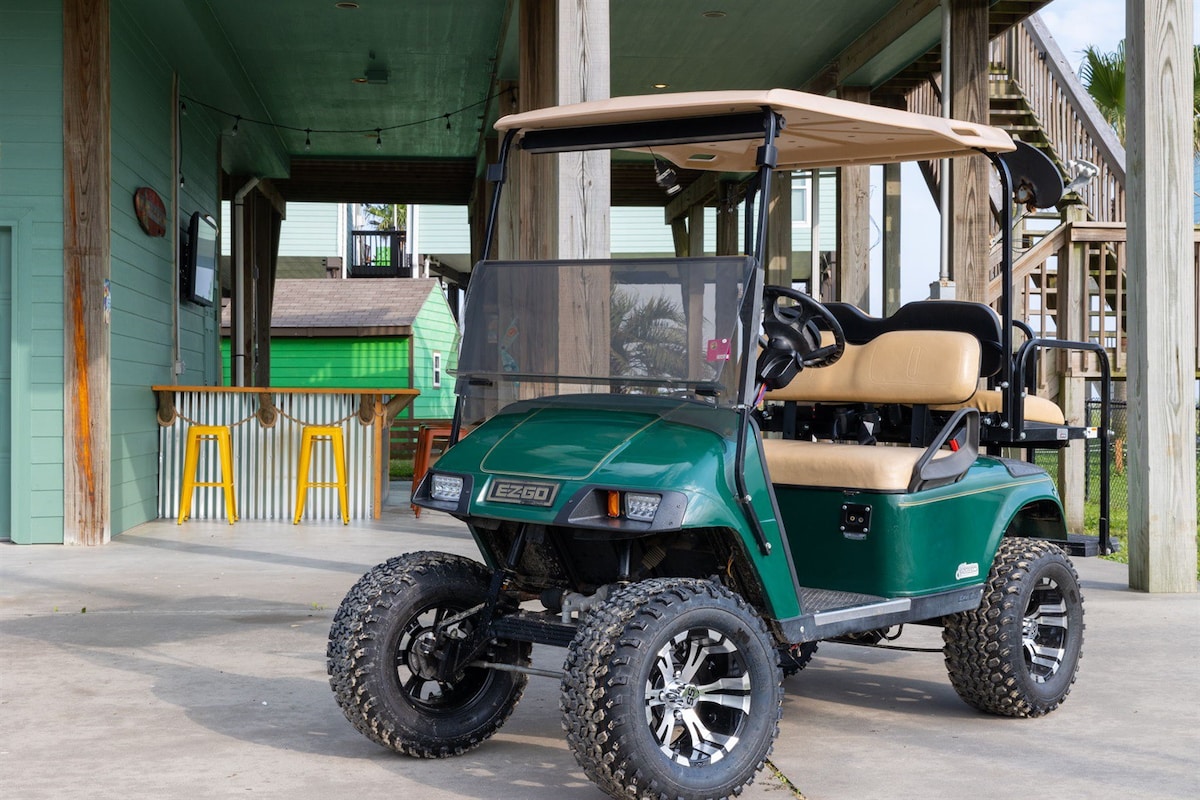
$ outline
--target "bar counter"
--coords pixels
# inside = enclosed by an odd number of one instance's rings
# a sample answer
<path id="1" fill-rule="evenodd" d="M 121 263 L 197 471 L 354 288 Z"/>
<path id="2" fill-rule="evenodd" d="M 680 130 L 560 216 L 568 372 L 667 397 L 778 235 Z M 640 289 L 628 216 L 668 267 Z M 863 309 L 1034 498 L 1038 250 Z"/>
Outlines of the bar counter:
<path id="1" fill-rule="evenodd" d="M 158 512 L 160 518 L 178 517 L 187 429 L 191 424 L 228 426 L 232 434 L 235 490 L 238 516 L 242 519 L 293 519 L 298 484 L 299 446 L 304 425 L 336 425 L 342 428 L 346 451 L 350 518 L 358 519 L 378 518 L 388 494 L 390 428 L 394 419 L 420 392 L 405 388 L 244 387 L 159 385 L 150 387 L 157 394 L 160 431 Z M 303 519 L 331 520 L 339 517 L 337 489 L 314 488 L 308 492 Z M 225 519 L 222 488 L 196 487 L 192 519 Z M 334 466 L 330 446 L 317 446 L 312 453 L 311 481 L 334 481 Z M 200 454 L 197 481 L 219 481 L 219 459 L 214 445 L 205 444 Z"/>

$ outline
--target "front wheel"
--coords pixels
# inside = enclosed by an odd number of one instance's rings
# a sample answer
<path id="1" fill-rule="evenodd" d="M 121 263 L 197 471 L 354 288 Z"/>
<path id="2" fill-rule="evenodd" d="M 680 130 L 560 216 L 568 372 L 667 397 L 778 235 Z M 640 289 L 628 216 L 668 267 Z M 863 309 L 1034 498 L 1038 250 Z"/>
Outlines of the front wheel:
<path id="1" fill-rule="evenodd" d="M 614 798 L 670 797 L 685 800 L 726 797 L 739 793 L 761 769 L 777 735 L 782 699 L 781 677 L 776 648 L 761 618 L 738 596 L 719 584 L 697 579 L 652 579 L 623 588 L 586 615 L 568 651 L 562 688 L 562 714 L 568 743 L 585 773 L 604 791 Z"/>
<path id="2" fill-rule="evenodd" d="M 369 739 L 403 754 L 431 758 L 460 754 L 480 744 L 505 722 L 523 693 L 526 682 L 524 675 L 470 667 L 444 681 L 438 678 L 435 645 L 440 627 L 444 637 L 465 639 L 471 636 L 473 616 L 464 613 L 485 601 L 489 574 L 482 564 L 449 553 L 419 552 L 393 558 L 367 572 L 346 596 L 334 617 L 327 649 L 327 666 L 334 695 L 349 721 Z M 494 663 L 528 663 L 530 644 L 492 641 L 483 657 Z"/>
<path id="3" fill-rule="evenodd" d="M 943 633 L 945 659 L 952 684 L 965 702 L 983 711 L 1012 717 L 1038 717 L 1055 710 L 1068 694 L 1076 678 L 1083 640 L 1083 603 L 1075 568 L 1060 548 L 1047 541 L 1020 538 L 1002 539 L 989 576 L 982 602 L 978 609 L 947 616 Z"/>

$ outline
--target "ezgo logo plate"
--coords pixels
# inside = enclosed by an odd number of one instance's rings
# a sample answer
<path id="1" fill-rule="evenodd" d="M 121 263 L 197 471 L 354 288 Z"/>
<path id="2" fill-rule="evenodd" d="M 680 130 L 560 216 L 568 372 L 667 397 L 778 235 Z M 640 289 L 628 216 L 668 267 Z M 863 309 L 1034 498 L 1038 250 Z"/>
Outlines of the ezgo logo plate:
<path id="1" fill-rule="evenodd" d="M 559 484 L 554 483 L 531 481 L 521 481 L 497 479 L 492 481 L 485 499 L 494 502 L 545 507 L 551 507 L 559 489 Z"/>

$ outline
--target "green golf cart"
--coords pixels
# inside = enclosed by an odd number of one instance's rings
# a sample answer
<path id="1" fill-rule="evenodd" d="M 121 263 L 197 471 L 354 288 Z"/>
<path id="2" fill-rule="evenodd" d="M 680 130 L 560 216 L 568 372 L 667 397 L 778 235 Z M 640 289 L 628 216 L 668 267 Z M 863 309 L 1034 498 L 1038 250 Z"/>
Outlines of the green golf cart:
<path id="1" fill-rule="evenodd" d="M 803 669 L 822 639 L 872 645 L 907 623 L 942 627 L 946 668 L 960 697 L 982 712 L 1033 718 L 1057 709 L 1075 681 L 1084 631 L 1082 597 L 1069 553 L 1088 544 L 1068 534 L 1054 482 L 1029 460 L 1002 457 L 1098 435 L 1107 453 L 1107 418 L 1096 432 L 1067 425 L 1056 406 L 1031 394 L 1036 358 L 1047 347 L 1100 351 L 1096 345 L 1034 339 L 1013 317 L 1007 290 L 998 308 L 956 301 L 916 302 L 883 319 L 782 286 L 764 286 L 763 259 L 772 171 L 985 154 L 996 167 L 1006 197 L 1043 208 L 1058 201 L 1062 180 L 1044 158 L 997 129 L 782 90 L 625 97 L 516 114 L 495 124 L 503 134 L 484 252 L 490 252 L 510 155 L 627 148 L 650 154 L 657 165 L 739 175 L 748 255 L 626 260 L 482 261 L 471 272 L 456 379 L 458 401 L 451 446 L 413 492 L 413 502 L 465 521 L 482 560 L 432 552 L 408 553 L 373 568 L 350 590 L 334 618 L 327 649 L 331 688 L 348 719 L 371 740 L 409 756 L 442 757 L 463 753 L 489 738 L 508 718 L 531 675 L 560 679 L 562 722 L 570 748 L 587 776 L 613 798 L 718 798 L 738 794 L 764 764 L 777 733 L 785 676 Z M 561 671 L 531 666 L 534 643 L 567 649 Z M 1003 202 L 1004 286 L 1011 284 L 1011 203 Z M 1108 547 L 1105 512 L 1095 549 Z"/>

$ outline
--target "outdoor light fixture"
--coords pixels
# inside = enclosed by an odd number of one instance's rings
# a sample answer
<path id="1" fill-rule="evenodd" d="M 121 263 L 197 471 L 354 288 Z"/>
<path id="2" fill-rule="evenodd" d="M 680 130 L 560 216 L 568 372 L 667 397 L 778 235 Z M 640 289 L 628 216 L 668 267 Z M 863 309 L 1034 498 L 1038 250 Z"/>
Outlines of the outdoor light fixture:
<path id="1" fill-rule="evenodd" d="M 682 187 L 678 185 L 678 177 L 676 171 L 667 163 L 655 157 L 655 180 L 658 186 L 663 189 L 668 196 L 672 196 L 681 191 Z"/>
<path id="2" fill-rule="evenodd" d="M 234 124 L 229 134 L 233 137 L 237 137 L 239 133 L 239 127 L 241 118 L 239 114 L 238 116 L 236 116 Z"/>
<path id="3" fill-rule="evenodd" d="M 1070 182 L 1064 187 L 1063 194 L 1075 192 L 1082 188 L 1099 174 L 1099 169 L 1097 165 L 1082 159 L 1072 159 L 1067 162 L 1067 166 L 1072 175 Z"/>
<path id="4" fill-rule="evenodd" d="M 652 84 L 652 88 L 657 89 L 664 89 L 669 88 L 669 84 L 665 83 L 656 83 Z"/>
<path id="5" fill-rule="evenodd" d="M 335 2 L 334 4 L 335 8 L 346 10 L 351 10 L 360 8 L 359 3 L 355 2 L 343 1 L 345 2 Z"/>
<path id="6" fill-rule="evenodd" d="M 382 149 L 381 129 L 376 128 L 376 134 L 376 143 L 375 141 L 377 151 Z"/>
<path id="7" fill-rule="evenodd" d="M 305 129 L 306 137 L 304 147 L 304 149 L 307 153 L 311 148 L 311 129 Z"/>

